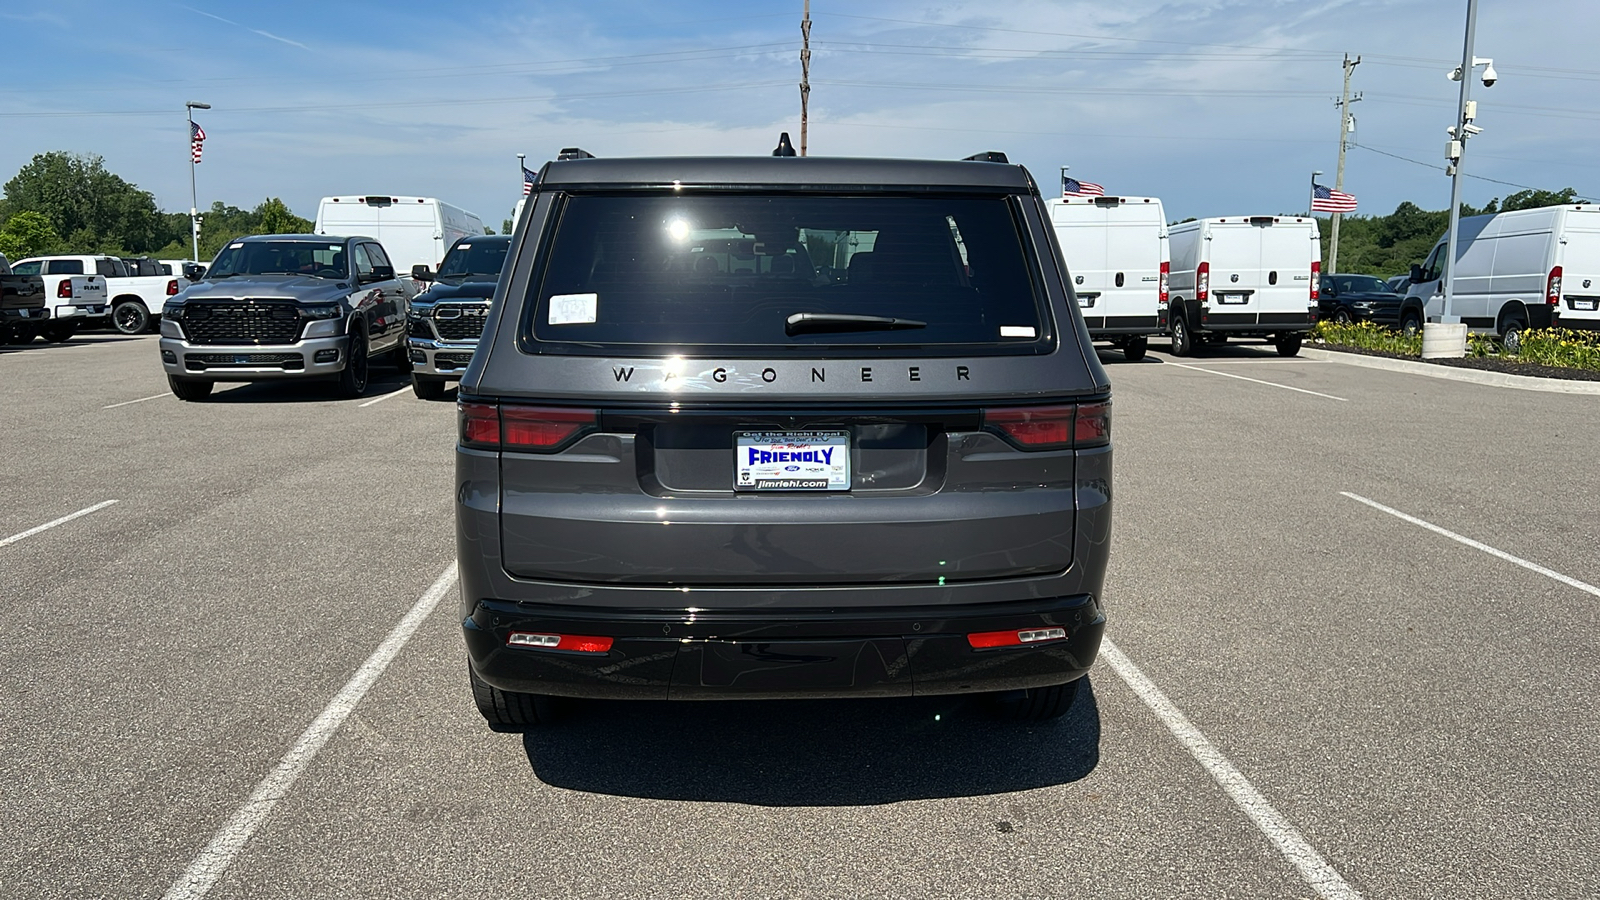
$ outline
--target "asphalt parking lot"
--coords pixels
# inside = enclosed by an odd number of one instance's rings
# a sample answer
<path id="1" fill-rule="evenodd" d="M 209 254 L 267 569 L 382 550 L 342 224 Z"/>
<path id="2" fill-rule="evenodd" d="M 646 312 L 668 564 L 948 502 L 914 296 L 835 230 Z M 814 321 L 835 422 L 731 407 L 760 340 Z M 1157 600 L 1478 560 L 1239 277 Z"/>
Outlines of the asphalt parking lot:
<path id="1" fill-rule="evenodd" d="M 67 344 L 0 349 L 7 475 L 0 520 L 0 837 L 0 897 L 337 897 L 544 896 L 1444 898 L 1588 896 L 1600 893 L 1600 719 L 1594 649 L 1600 637 L 1599 397 L 1527 392 L 1275 355 L 1260 345 L 1230 346 L 1194 359 L 1104 357 L 1114 382 L 1117 516 L 1108 598 L 1110 644 L 1070 715 L 1044 727 L 997 723 L 964 700 L 581 705 L 560 726 L 525 735 L 490 733 L 471 705 L 451 583 L 453 403 L 425 403 L 383 369 L 363 399 L 338 402 L 317 386 L 238 385 L 195 405 L 169 397 L 151 337 L 84 335 Z"/>

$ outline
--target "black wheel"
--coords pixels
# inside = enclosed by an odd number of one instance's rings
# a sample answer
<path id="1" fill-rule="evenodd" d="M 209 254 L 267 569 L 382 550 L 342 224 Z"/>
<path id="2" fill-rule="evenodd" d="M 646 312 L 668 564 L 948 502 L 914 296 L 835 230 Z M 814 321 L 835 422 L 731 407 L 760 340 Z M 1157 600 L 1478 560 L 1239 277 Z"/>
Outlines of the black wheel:
<path id="1" fill-rule="evenodd" d="M 1423 325 L 1420 313 L 1415 310 L 1406 311 L 1402 316 L 1400 325 L 1401 333 L 1408 337 L 1418 335 L 1422 330 Z"/>
<path id="2" fill-rule="evenodd" d="M 1128 339 L 1122 346 L 1122 350 L 1126 359 L 1130 361 L 1138 361 L 1145 357 L 1148 347 L 1148 336 L 1140 335 Z"/>
<path id="3" fill-rule="evenodd" d="M 1501 340 L 1502 346 L 1508 353 L 1517 354 L 1520 350 L 1522 335 L 1526 328 L 1526 322 L 1518 315 L 1510 315 L 1504 320 L 1501 330 Z"/>
<path id="4" fill-rule="evenodd" d="M 410 356 L 408 341 L 403 339 L 393 352 L 390 361 L 400 375 L 409 375 L 413 370 L 413 363 Z"/>
<path id="5" fill-rule="evenodd" d="M 339 376 L 337 391 L 340 396 L 346 398 L 360 397 L 367 389 L 369 378 L 369 362 L 365 337 L 358 333 L 352 333 L 349 338 L 345 365 Z"/>
<path id="6" fill-rule="evenodd" d="M 1001 693 L 993 696 L 995 712 L 1001 717 L 1015 721 L 1038 722 L 1052 720 L 1060 717 L 1069 711 L 1075 699 L 1081 678 L 1064 684 Z"/>
<path id="7" fill-rule="evenodd" d="M 1194 348 L 1193 338 L 1186 320 L 1186 316 L 1180 313 L 1175 313 L 1172 318 L 1170 329 L 1171 351 L 1173 355 L 1183 357 L 1191 355 Z"/>
<path id="8" fill-rule="evenodd" d="M 1303 335 L 1299 333 L 1278 335 L 1273 341 L 1279 356 L 1292 357 L 1298 354 L 1302 345 Z"/>
<path id="9" fill-rule="evenodd" d="M 73 337 L 77 330 L 76 323 L 70 322 L 53 322 L 41 328 L 41 333 L 46 341 L 54 343 L 64 343 Z"/>
<path id="10" fill-rule="evenodd" d="M 189 402 L 195 402 L 202 401 L 210 395 L 213 389 L 214 383 L 208 380 L 179 378 L 169 374 L 168 379 L 170 389 L 175 396 L 181 400 Z"/>
<path id="11" fill-rule="evenodd" d="M 1344 307 L 1340 307 L 1335 313 L 1333 318 L 1335 323 L 1341 325 L 1349 325 L 1353 323 L 1353 318 L 1349 310 Z"/>
<path id="12" fill-rule="evenodd" d="M 549 724 L 556 717 L 553 699 L 547 696 L 504 691 L 497 689 L 482 681 L 469 662 L 468 669 L 472 693 L 476 706 L 487 722 L 491 730 L 498 732 L 520 732 L 536 726 Z"/>
<path id="13" fill-rule="evenodd" d="M 126 335 L 142 334 L 150 330 L 151 315 L 142 302 L 132 300 L 126 300 L 116 304 L 112 313 L 112 322 L 117 331 Z"/>
<path id="14" fill-rule="evenodd" d="M 415 396 L 424 400 L 437 400 L 443 397 L 446 390 L 446 384 L 445 379 L 421 375 L 413 373 L 412 378 L 412 386 Z"/>

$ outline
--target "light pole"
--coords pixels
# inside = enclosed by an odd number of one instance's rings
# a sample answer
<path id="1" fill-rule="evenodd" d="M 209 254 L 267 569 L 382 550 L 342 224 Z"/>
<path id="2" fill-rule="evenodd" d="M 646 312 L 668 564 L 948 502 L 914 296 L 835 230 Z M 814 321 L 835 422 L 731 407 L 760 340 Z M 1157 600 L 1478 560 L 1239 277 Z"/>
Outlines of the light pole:
<path id="1" fill-rule="evenodd" d="M 191 164 L 191 224 L 193 255 L 193 262 L 199 263 L 198 247 L 199 217 L 197 205 L 197 197 L 195 167 L 196 163 L 192 147 L 194 139 L 194 124 L 192 116 L 193 109 L 211 109 L 210 104 L 197 101 L 187 101 L 185 105 L 189 128 L 188 133 L 191 146 L 191 152 L 189 156 Z"/>
<path id="2" fill-rule="evenodd" d="M 1474 57 L 1474 49 L 1477 0 L 1468 0 L 1464 45 L 1461 65 L 1447 75 L 1460 83 L 1458 114 L 1455 125 L 1447 130 L 1450 140 L 1447 146 L 1448 172 L 1452 178 L 1452 182 L 1441 322 L 1451 324 L 1459 323 L 1459 317 L 1453 314 L 1453 306 L 1461 199 L 1462 163 L 1466 141 L 1482 129 L 1472 123 L 1476 116 L 1476 102 L 1469 100 L 1471 76 L 1477 67 L 1485 67 L 1481 77 L 1486 89 L 1498 81 L 1492 59 Z"/>

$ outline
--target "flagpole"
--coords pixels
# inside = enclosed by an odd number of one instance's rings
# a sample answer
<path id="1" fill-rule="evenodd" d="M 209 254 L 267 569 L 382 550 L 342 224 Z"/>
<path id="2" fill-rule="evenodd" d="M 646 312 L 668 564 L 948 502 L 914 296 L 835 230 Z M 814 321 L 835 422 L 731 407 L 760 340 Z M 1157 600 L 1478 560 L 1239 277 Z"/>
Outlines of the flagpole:
<path id="1" fill-rule="evenodd" d="M 1308 208 L 1307 217 L 1314 217 L 1314 205 L 1315 197 L 1316 177 L 1325 174 L 1320 170 L 1314 170 L 1311 175 L 1308 202 Z"/>
<path id="2" fill-rule="evenodd" d="M 207 109 L 211 108 L 209 104 L 196 101 L 187 101 L 186 106 L 186 115 L 188 122 L 188 133 L 190 148 L 189 156 L 191 180 L 191 225 L 193 261 L 199 263 L 198 243 L 199 223 L 196 180 L 196 166 L 194 150 L 194 124 L 191 111 L 196 108 Z"/>

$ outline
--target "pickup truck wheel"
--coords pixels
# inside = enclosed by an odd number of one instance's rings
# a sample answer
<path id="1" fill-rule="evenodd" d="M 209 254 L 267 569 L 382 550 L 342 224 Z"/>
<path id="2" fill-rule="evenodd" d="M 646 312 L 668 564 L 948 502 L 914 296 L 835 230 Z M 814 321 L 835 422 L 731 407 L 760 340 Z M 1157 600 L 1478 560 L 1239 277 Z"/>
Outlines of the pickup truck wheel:
<path id="1" fill-rule="evenodd" d="M 42 328 L 41 333 L 47 342 L 60 343 L 68 341 L 77 331 L 76 323 L 70 322 L 50 323 Z"/>
<path id="2" fill-rule="evenodd" d="M 1292 357 L 1298 354 L 1302 346 L 1303 336 L 1298 333 L 1278 335 L 1274 341 L 1278 354 L 1285 357 Z"/>
<path id="3" fill-rule="evenodd" d="M 1141 335 L 1127 339 L 1121 346 L 1126 360 L 1131 361 L 1138 361 L 1145 357 L 1148 347 L 1148 336 Z"/>
<path id="4" fill-rule="evenodd" d="M 1333 318 L 1336 325 L 1349 325 L 1353 323 L 1353 319 L 1350 310 L 1341 306 L 1335 313 Z"/>
<path id="5" fill-rule="evenodd" d="M 1059 718 L 1071 708 L 1075 699 L 1081 678 L 1064 684 L 1000 693 L 993 696 L 995 711 L 1001 718 L 1025 722 L 1041 722 Z"/>
<path id="6" fill-rule="evenodd" d="M 540 695 L 502 691 L 486 684 L 468 662 L 469 676 L 474 702 L 492 730 L 498 732 L 520 732 L 536 726 L 549 724 L 555 717 L 555 708 L 552 698 Z"/>
<path id="7" fill-rule="evenodd" d="M 348 344 L 346 363 L 338 378 L 338 393 L 342 398 L 355 398 L 361 396 L 368 386 L 369 374 L 369 362 L 365 338 L 358 333 L 351 335 Z"/>
<path id="8" fill-rule="evenodd" d="M 1175 314 L 1171 321 L 1170 334 L 1172 355 L 1183 357 L 1191 355 L 1194 347 L 1193 338 L 1186 320 L 1186 316 L 1182 314 Z"/>
<path id="9" fill-rule="evenodd" d="M 169 375 L 168 380 L 171 391 L 178 399 L 189 402 L 195 402 L 202 401 L 210 395 L 215 383 L 209 380 L 180 378 Z"/>
<path id="10" fill-rule="evenodd" d="M 446 389 L 446 383 L 444 379 L 422 375 L 412 374 L 412 386 L 415 396 L 424 400 L 437 400 L 442 398 Z"/>
<path id="11" fill-rule="evenodd" d="M 126 335 L 143 334 L 150 330 L 151 316 L 144 304 L 138 301 L 129 300 L 118 303 L 113 309 L 112 320 L 115 330 Z"/>

